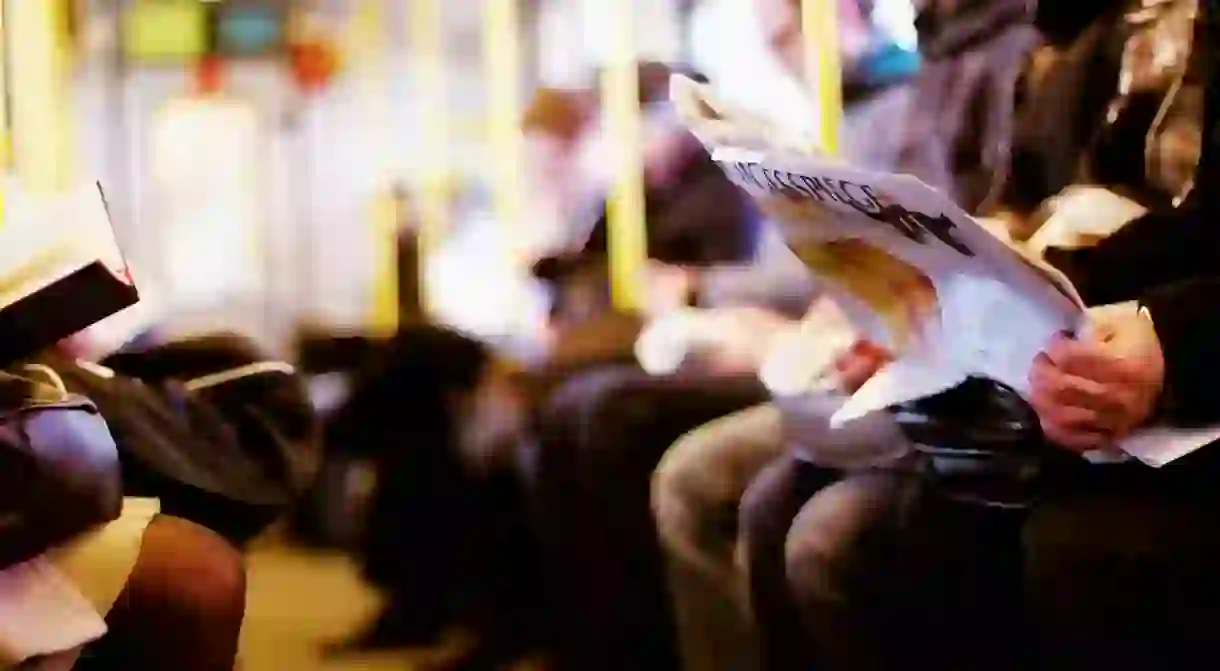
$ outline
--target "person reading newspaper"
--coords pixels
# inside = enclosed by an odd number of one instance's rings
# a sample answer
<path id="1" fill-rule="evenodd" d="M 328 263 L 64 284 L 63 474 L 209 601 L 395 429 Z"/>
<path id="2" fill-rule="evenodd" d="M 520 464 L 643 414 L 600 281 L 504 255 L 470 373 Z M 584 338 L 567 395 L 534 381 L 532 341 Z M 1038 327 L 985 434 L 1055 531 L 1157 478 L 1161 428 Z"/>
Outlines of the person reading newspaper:
<path id="1" fill-rule="evenodd" d="M 1198 190 L 1174 210 L 1145 215 L 1093 249 L 1046 253 L 1072 282 L 1046 268 L 1014 263 L 983 278 L 964 261 L 951 273 L 924 262 L 938 298 L 937 320 L 917 318 L 926 292 L 906 292 L 919 300 L 893 300 L 887 306 L 840 274 L 827 257 L 827 232 L 847 218 L 880 223 L 892 245 L 877 234 L 851 235 L 916 260 L 907 243 L 935 240 L 964 257 L 1000 259 L 997 248 L 967 219 L 923 200 L 912 180 L 874 182 L 852 171 L 771 143 L 765 131 L 746 133 L 714 117 L 703 137 L 747 151 L 718 153 L 751 192 L 782 199 L 779 208 L 813 202 L 837 217 L 789 216 L 796 244 L 813 246 L 812 266 L 853 289 L 845 301 L 866 305 L 865 332 L 879 321 L 895 361 L 882 367 L 836 412 L 838 426 L 890 404 L 931 395 L 980 373 L 1009 385 L 1032 407 L 1050 448 L 1039 498 L 1017 513 L 958 505 L 917 479 L 880 477 L 877 472 L 839 482 L 811 499 L 789 538 L 789 571 L 826 668 L 893 668 L 919 653 L 934 653 L 941 668 L 995 668 L 1000 651 L 1040 649 L 1050 667 L 1142 668 L 1202 651 L 1204 622 L 1220 608 L 1209 567 L 1219 546 L 1205 514 L 1212 504 L 1209 469 L 1218 410 L 1205 392 L 1220 363 L 1210 337 L 1220 325 L 1210 310 L 1217 288 L 1210 256 L 1217 243 Z M 1040 646 L 1010 637 L 1029 623 L 1017 620 L 1024 598 L 1033 603 Z M 830 498 L 870 513 L 833 521 L 825 504 Z M 913 489 L 916 510 L 893 519 L 899 489 Z M 1216 178 L 1206 153 L 1197 175 L 1200 185 Z M 964 302 L 981 318 L 971 323 L 953 302 Z M 1023 572 L 1028 582 L 1023 593 L 1006 580 Z M 945 625 L 953 627 L 954 644 L 942 645 Z M 1095 465 L 1070 453 L 1117 464 Z M 1156 422 L 1177 430 L 1150 430 Z M 1110 305 L 1085 312 L 1083 304 Z"/>

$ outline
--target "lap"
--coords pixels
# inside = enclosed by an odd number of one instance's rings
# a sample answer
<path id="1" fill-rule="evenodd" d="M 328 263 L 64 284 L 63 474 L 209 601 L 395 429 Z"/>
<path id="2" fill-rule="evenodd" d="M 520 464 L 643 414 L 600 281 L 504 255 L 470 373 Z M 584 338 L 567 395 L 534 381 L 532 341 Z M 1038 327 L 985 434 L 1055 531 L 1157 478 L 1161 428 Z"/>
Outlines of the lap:
<path id="1" fill-rule="evenodd" d="M 84 534 L 22 567 L 14 567 L 0 573 L 0 613 L 11 608 L 23 615 L 19 618 L 0 618 L 0 668 L 4 668 L 4 659 L 21 659 L 31 654 L 41 654 L 86 643 L 100 634 L 100 618 L 108 613 L 120 596 L 137 562 L 145 532 L 158 509 L 156 500 L 127 499 L 120 519 Z M 21 603 L 23 598 L 50 599 L 55 602 Z M 55 659 L 48 659 L 39 668 L 54 668 Z M 70 651 L 63 656 L 74 658 Z"/>
<path id="2" fill-rule="evenodd" d="M 814 588 L 837 589 L 824 583 L 835 574 L 850 570 L 863 570 L 866 564 L 861 561 L 880 554 L 890 554 L 896 549 L 893 540 L 903 502 L 904 489 L 912 485 L 911 476 L 893 472 L 876 471 L 848 475 L 816 492 L 801 509 L 790 528 L 786 542 L 788 572 L 791 580 L 801 583 L 815 582 Z"/>
<path id="3" fill-rule="evenodd" d="M 554 451 L 579 453 L 556 458 L 564 460 L 576 459 L 576 465 L 613 468 L 616 464 L 644 460 L 647 472 L 651 473 L 666 448 L 684 433 L 705 422 L 766 400 L 765 390 L 754 376 L 671 375 L 653 376 L 632 367 L 613 367 L 584 373 L 562 385 L 547 401 L 540 418 L 538 448 L 544 461 Z"/>
<path id="4" fill-rule="evenodd" d="M 736 508 L 746 488 L 763 467 L 782 454 L 784 447 L 779 410 L 773 405 L 768 403 L 741 410 L 702 425 L 684 435 L 667 450 L 655 475 L 656 493 L 660 496 L 677 497 L 687 501 L 728 502 Z"/>
<path id="5" fill-rule="evenodd" d="M 1022 560 L 1027 599 L 1047 637 L 1073 663 L 1106 664 L 1112 668 L 1130 668 L 1144 664 L 1213 653 L 1211 622 L 1220 621 L 1220 581 L 1215 567 L 1220 564 L 1220 533 L 1215 518 L 1217 495 L 1210 493 L 1133 491 L 1092 491 L 1050 499 L 1032 510 L 1021 531 Z"/>
<path id="6" fill-rule="evenodd" d="M 947 659 L 947 649 L 924 649 L 941 667 L 974 667 L 1006 650 L 1009 656 L 1040 646 L 1039 670 L 1082 666 L 1127 669 L 1179 666 L 1165 662 L 1211 653 L 1211 622 L 1220 620 L 1220 583 L 1214 573 L 1220 559 L 1220 532 L 1213 519 L 1216 493 L 1165 488 L 1155 472 L 1125 467 L 1118 471 L 1088 471 L 1061 484 L 1026 511 L 989 509 L 944 500 L 925 485 L 915 489 L 916 497 L 901 497 L 898 514 L 876 525 L 880 490 L 868 490 L 852 478 L 821 490 L 802 511 L 788 538 L 787 572 L 810 615 L 849 601 L 854 609 L 906 612 L 913 649 L 955 631 L 954 660 Z M 859 636 L 858 654 L 883 637 L 874 632 L 852 632 L 846 636 Z"/>

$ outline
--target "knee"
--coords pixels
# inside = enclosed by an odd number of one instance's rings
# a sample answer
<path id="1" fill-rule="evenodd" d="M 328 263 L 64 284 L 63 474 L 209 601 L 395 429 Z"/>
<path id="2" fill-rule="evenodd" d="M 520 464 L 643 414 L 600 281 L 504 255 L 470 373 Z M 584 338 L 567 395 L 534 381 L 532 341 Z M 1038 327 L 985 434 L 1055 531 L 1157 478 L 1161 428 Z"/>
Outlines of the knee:
<path id="1" fill-rule="evenodd" d="M 882 562 L 894 549 L 884 543 L 886 522 L 889 511 L 889 488 L 873 484 L 866 476 L 846 479 L 826 487 L 813 496 L 795 519 L 785 543 L 785 571 L 789 587 L 796 599 L 805 604 L 842 603 L 862 597 L 860 587 L 873 592 L 891 577 Z"/>
<path id="2" fill-rule="evenodd" d="M 669 448 L 652 476 L 651 493 L 651 502 L 658 533 L 663 543 L 672 549 L 688 545 L 696 529 L 700 504 L 706 497 L 701 495 L 701 450 L 703 446 L 696 431 L 681 439 Z"/>
<path id="3" fill-rule="evenodd" d="M 238 550 L 210 530 L 178 518 L 160 516 L 153 521 L 146 532 L 135 568 L 128 583 L 123 603 L 147 622 L 172 623 L 180 627 L 206 629 L 213 633 L 225 631 L 239 632 L 245 609 L 246 576 L 243 558 Z"/>
<path id="4" fill-rule="evenodd" d="M 844 578 L 850 559 L 850 554 L 841 539 L 835 538 L 814 524 L 802 521 L 794 526 L 785 546 L 785 574 L 790 591 L 797 602 L 806 606 L 816 604 L 840 602 L 845 600 L 846 587 Z"/>

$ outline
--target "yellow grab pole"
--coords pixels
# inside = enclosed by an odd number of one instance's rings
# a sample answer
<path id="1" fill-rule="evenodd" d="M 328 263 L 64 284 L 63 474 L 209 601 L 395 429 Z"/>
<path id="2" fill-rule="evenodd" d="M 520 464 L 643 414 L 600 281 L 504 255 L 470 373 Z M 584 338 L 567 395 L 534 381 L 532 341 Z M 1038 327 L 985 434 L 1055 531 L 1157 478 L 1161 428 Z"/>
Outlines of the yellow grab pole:
<path id="1" fill-rule="evenodd" d="M 609 29 L 613 41 L 610 56 L 603 73 L 601 87 L 603 110 L 611 145 L 609 159 L 613 161 L 613 185 L 607 204 L 607 235 L 611 294 L 614 307 L 626 311 L 640 310 L 643 302 L 641 292 L 644 266 L 647 256 L 642 155 L 642 131 L 637 58 L 634 37 L 634 20 L 633 3 L 622 0 L 605 0 L 605 7 L 611 15 Z"/>
<path id="2" fill-rule="evenodd" d="M 836 0 L 802 0 L 802 26 L 805 43 L 807 72 L 816 79 L 817 101 L 819 111 L 821 149 L 830 154 L 839 154 L 843 110 L 842 93 L 842 76 Z"/>
<path id="3" fill-rule="evenodd" d="M 491 157 L 494 201 L 499 224 L 510 228 L 512 240 L 522 240 L 524 236 L 514 234 L 525 224 L 521 181 L 523 142 L 519 125 L 521 76 L 521 52 L 517 0 L 484 0 L 483 19 L 484 76 L 486 80 L 488 98 L 486 123 Z M 513 250 L 516 259 L 524 263 L 524 256 Z"/>
<path id="4" fill-rule="evenodd" d="M 390 88 L 388 43 L 386 35 L 386 0 L 360 0 L 349 33 L 349 49 L 358 60 L 355 64 L 367 131 L 373 134 L 368 140 L 374 151 L 375 190 L 370 215 L 374 256 L 372 272 L 372 306 L 369 325 L 375 335 L 391 335 L 397 330 L 399 313 L 398 300 L 397 257 L 398 214 L 390 188 L 394 154 L 388 126 L 390 117 Z"/>
<path id="5" fill-rule="evenodd" d="M 73 135 L 68 99 L 67 18 L 65 5 L 57 0 L 18 0 L 7 2 L 10 68 L 8 85 L 11 91 L 11 142 L 17 177 L 28 190 L 43 192 L 55 191 L 67 186 L 72 179 Z"/>
<path id="6" fill-rule="evenodd" d="M 7 39 L 5 20 L 4 0 L 0 0 L 0 172 L 6 172 L 10 166 L 11 148 L 10 144 L 11 140 L 10 125 L 7 98 L 7 73 L 9 57 L 9 46 Z M 2 211 L 3 196 L 2 189 L 0 189 L 0 222 L 3 218 Z"/>
<path id="7" fill-rule="evenodd" d="M 447 114 L 447 90 L 445 86 L 443 0 L 410 0 L 408 33 L 415 72 L 415 99 L 421 107 L 421 150 L 425 160 L 417 205 L 418 224 L 417 239 L 421 261 L 418 265 L 420 275 L 418 279 L 423 310 L 429 314 L 432 308 L 426 278 L 427 260 L 448 230 L 449 200 L 446 184 L 450 132 Z"/>
<path id="8" fill-rule="evenodd" d="M 4 22 L 5 6 L 5 0 L 0 0 L 0 227 L 4 224 L 6 210 L 5 201 L 5 186 L 2 181 L 6 177 L 10 167 L 11 151 L 11 130 L 8 109 L 7 71 L 9 64 L 9 46 L 6 34 L 6 26 Z"/>

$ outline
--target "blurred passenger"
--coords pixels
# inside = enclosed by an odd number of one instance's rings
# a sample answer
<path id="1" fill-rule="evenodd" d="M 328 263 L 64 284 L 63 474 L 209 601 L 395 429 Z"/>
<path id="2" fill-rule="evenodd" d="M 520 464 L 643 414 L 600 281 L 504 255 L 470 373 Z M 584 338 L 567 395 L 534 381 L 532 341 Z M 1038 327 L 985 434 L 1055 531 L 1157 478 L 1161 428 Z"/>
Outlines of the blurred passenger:
<path id="1" fill-rule="evenodd" d="M 648 276 L 643 278 L 644 292 L 657 309 L 669 309 L 687 304 L 686 284 L 665 281 L 666 277 L 714 265 L 747 263 L 752 259 L 758 242 L 760 218 L 750 201 L 723 174 L 693 136 L 680 125 L 668 104 L 668 82 L 672 69 L 660 63 L 646 63 L 640 66 L 640 101 L 645 111 L 644 137 L 645 223 L 648 256 L 654 263 Z M 605 311 L 609 305 L 606 212 L 600 207 L 582 221 L 583 208 L 571 211 L 578 216 L 569 222 L 565 244 L 554 254 L 539 261 L 534 271 L 555 287 L 555 318 L 561 323 L 575 323 Z M 613 181 L 608 143 L 615 140 L 606 134 L 601 120 L 588 130 L 593 134 L 584 159 L 590 166 L 585 174 L 607 192 Z"/>
<path id="2" fill-rule="evenodd" d="M 459 659 L 446 662 L 445 669 L 499 668 L 533 652 L 545 639 L 540 627 L 545 600 L 533 538 L 527 526 L 513 460 L 525 415 L 511 389 L 503 365 L 485 345 L 451 329 L 417 324 L 401 330 L 386 351 L 374 358 L 356 377 L 351 397 L 340 407 L 327 426 L 327 447 L 371 459 L 378 475 L 365 526 L 360 557 L 365 578 L 385 592 L 386 605 L 367 626 L 333 652 L 434 645 L 449 627 L 464 627 L 476 637 L 476 646 Z"/>
<path id="3" fill-rule="evenodd" d="M 949 194 L 968 212 L 976 212 L 995 199 L 1007 173 L 1013 129 L 1014 94 L 1021 69 L 1038 41 L 1030 4 L 1024 0 L 924 0 L 917 21 L 922 68 L 918 75 L 896 170 L 914 175 Z"/>
<path id="4" fill-rule="evenodd" d="M 122 517 L 110 524 L 54 549 L 24 565 L 0 571 L 0 608 L 7 616 L 0 628 L 0 667 L 47 671 L 129 669 L 133 671 L 154 671 L 171 668 L 187 671 L 230 671 L 235 668 L 239 636 L 245 608 L 245 574 L 240 553 L 209 530 L 177 518 L 155 515 L 155 502 L 130 501 Z M 105 617 L 105 628 L 85 637 L 74 636 L 96 616 Z M 79 648 L 97 635 L 102 637 L 82 652 Z"/>
<path id="5" fill-rule="evenodd" d="M 1015 239 L 1039 235 L 1029 241 L 1037 252 L 1066 235 L 1085 243 L 1095 242 L 1150 208 L 1171 206 L 1189 191 L 1200 152 L 1203 97 L 1201 77 L 1205 56 L 1192 47 L 1196 0 L 1149 3 L 1098 0 L 1080 4 L 1039 2 L 1037 22 L 1045 38 L 1026 69 L 1019 91 L 1011 163 L 1007 181 L 991 213 L 1006 222 Z"/>
<path id="6" fill-rule="evenodd" d="M 70 391 L 90 398 L 99 408 L 118 444 L 126 495 L 160 498 L 162 511 L 205 526 L 237 545 L 244 545 L 286 511 L 313 479 L 319 456 L 318 426 L 304 386 L 292 366 L 267 355 L 248 339 L 231 333 L 171 339 L 157 332 L 157 309 L 150 299 L 109 318 L 36 358 L 60 374 Z"/>
<path id="7" fill-rule="evenodd" d="M 81 421 L 79 399 L 64 404 L 64 383 L 45 366 L 38 377 L 26 376 L 38 366 L 25 366 L 19 375 L 4 374 L 6 449 L 30 449 L 47 460 L 25 474 L 45 477 L 38 490 L 17 493 L 18 498 L 43 491 L 61 505 L 65 496 L 77 497 L 75 505 L 88 507 L 93 499 L 114 512 L 93 519 L 114 518 L 108 523 L 49 531 L 37 518 L 37 504 L 20 504 L 4 535 L 6 563 L 0 573 L 0 667 L 62 671 L 72 667 L 83 645 L 102 638 L 75 668 L 151 670 L 169 668 L 230 671 L 234 666 L 245 601 L 245 576 L 239 552 L 214 533 L 186 521 L 158 514 L 158 502 L 150 499 L 118 499 L 118 473 L 110 480 L 85 471 L 105 467 L 99 456 L 115 457 L 115 442 L 103 425 Z M 55 489 L 56 479 L 71 481 L 72 495 Z M 9 459 L 8 467 L 19 467 L 20 462 Z"/>

